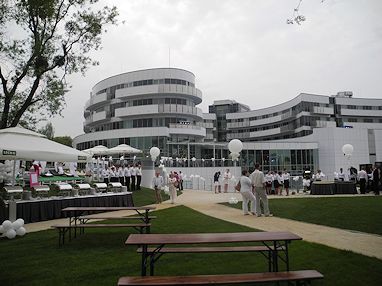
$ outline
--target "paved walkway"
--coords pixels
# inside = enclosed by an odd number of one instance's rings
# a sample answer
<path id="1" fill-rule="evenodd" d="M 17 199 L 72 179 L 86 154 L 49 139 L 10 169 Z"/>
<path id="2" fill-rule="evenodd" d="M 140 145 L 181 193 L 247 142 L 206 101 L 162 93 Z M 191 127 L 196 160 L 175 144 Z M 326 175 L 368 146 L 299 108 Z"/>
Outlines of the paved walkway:
<path id="1" fill-rule="evenodd" d="M 299 235 L 306 241 L 317 243 L 340 249 L 353 251 L 353 252 L 372 257 L 382 259 L 382 236 L 370 234 L 324 226 L 275 217 L 266 217 L 244 216 L 241 210 L 218 204 L 222 202 L 228 202 L 231 197 L 235 197 L 241 201 L 241 195 L 237 193 L 228 193 L 216 194 L 206 191 L 195 191 L 187 190 L 179 197 L 176 204 L 171 204 L 167 201 L 157 206 L 157 210 L 163 209 L 179 205 L 184 205 L 204 214 L 234 223 L 265 231 L 280 231 L 285 230 L 290 231 Z M 67 219 L 60 219 L 43 222 L 33 223 L 26 225 L 27 232 L 39 231 L 50 228 L 51 225 L 63 223 L 67 223 Z M 136 212 L 123 211 L 118 212 L 113 212 L 116 216 L 127 215 L 132 215 Z M 102 214 L 106 216 L 110 216 L 110 214 Z M 282 199 L 288 199 L 283 196 Z"/>

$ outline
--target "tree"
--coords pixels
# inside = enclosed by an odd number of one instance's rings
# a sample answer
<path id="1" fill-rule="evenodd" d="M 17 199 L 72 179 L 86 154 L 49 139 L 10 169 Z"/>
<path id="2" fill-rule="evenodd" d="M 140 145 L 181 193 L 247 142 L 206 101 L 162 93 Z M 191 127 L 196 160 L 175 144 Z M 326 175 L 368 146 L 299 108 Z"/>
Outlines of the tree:
<path id="1" fill-rule="evenodd" d="M 33 126 L 37 121 L 37 115 L 44 117 L 60 114 L 65 104 L 64 96 L 69 87 L 65 79 L 68 74 L 79 72 L 84 74 L 89 66 L 99 64 L 87 55 L 88 51 L 100 49 L 101 37 L 107 24 L 116 24 L 116 18 L 118 14 L 116 7 L 95 7 L 98 0 L 0 0 L 0 114 L 1 118 L 0 129 L 14 127 L 19 123 Z"/>
<path id="2" fill-rule="evenodd" d="M 46 124 L 46 126 L 38 130 L 38 132 L 46 136 L 48 139 L 53 140 L 54 136 L 54 130 L 53 126 L 51 122 L 50 122 Z"/>
<path id="3" fill-rule="evenodd" d="M 69 136 L 61 136 L 59 137 L 54 137 L 53 140 L 54 141 L 70 147 L 74 147 L 72 145 L 72 141 L 73 141 L 71 137 Z"/>

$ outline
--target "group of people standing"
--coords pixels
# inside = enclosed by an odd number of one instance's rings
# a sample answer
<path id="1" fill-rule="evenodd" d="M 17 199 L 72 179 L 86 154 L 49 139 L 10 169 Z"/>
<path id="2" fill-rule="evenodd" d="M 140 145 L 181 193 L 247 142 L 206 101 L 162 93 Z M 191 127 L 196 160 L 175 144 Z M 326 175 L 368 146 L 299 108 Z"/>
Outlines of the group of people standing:
<path id="1" fill-rule="evenodd" d="M 105 165 L 105 166 L 101 173 L 102 178 L 104 183 L 108 184 L 110 182 L 120 182 L 122 185 L 127 187 L 127 191 L 133 191 L 140 190 L 141 188 L 142 171 L 142 167 L 140 163 L 135 164 L 115 165 L 109 166 Z"/>
<path id="2" fill-rule="evenodd" d="M 221 186 L 223 183 L 223 192 L 226 193 L 228 192 L 229 181 L 232 179 L 232 174 L 231 174 L 229 169 L 226 169 L 222 176 L 220 171 L 215 172 L 214 177 L 214 181 L 215 193 L 222 193 Z"/>
<path id="3" fill-rule="evenodd" d="M 259 164 L 255 164 L 255 168 L 254 172 L 250 174 L 248 170 L 243 170 L 237 187 L 236 188 L 241 194 L 243 199 L 242 206 L 243 214 L 247 215 L 251 213 L 259 217 L 263 214 L 266 216 L 272 216 L 269 209 L 268 200 L 266 190 L 266 180 L 263 172 L 259 170 Z M 248 207 L 248 203 L 250 203 L 250 211 L 249 213 Z M 261 206 L 261 202 L 263 206 L 263 212 Z"/>
<path id="4" fill-rule="evenodd" d="M 283 172 L 280 171 L 278 172 L 269 171 L 265 176 L 266 184 L 266 192 L 268 195 L 273 194 L 278 195 L 282 195 L 282 190 L 284 186 L 286 193 L 287 196 L 289 196 L 290 176 L 290 175 L 285 168 Z"/>
<path id="5" fill-rule="evenodd" d="M 161 193 L 162 189 L 166 186 L 169 188 L 169 192 L 171 203 L 174 204 L 177 197 L 177 189 L 181 191 L 183 190 L 183 174 L 180 170 L 179 172 L 171 171 L 168 176 L 167 181 L 164 180 L 163 176 L 161 176 L 159 171 L 156 171 L 155 174 L 154 178 L 152 180 L 152 186 L 154 190 L 156 199 L 156 203 L 159 204 L 163 202 Z"/>

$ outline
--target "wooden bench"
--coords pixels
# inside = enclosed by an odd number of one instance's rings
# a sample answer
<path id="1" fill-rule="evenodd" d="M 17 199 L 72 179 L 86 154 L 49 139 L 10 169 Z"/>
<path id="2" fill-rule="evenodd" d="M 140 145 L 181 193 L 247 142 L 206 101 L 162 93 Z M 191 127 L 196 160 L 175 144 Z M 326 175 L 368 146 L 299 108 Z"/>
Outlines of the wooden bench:
<path id="1" fill-rule="evenodd" d="M 204 275 L 180 276 L 145 276 L 121 277 L 118 282 L 118 286 L 137 285 L 182 285 L 180 284 L 189 285 L 207 285 L 228 284 L 251 283 L 289 282 L 296 282 L 296 285 L 309 285 L 312 280 L 323 279 L 323 275 L 315 270 L 301 270 L 299 271 L 275 272 L 256 273 L 234 274 Z"/>
<path id="2" fill-rule="evenodd" d="M 271 258 L 272 254 L 273 246 L 269 246 L 262 245 L 264 246 L 244 246 L 222 247 L 175 247 L 151 248 L 147 248 L 147 252 L 150 256 L 150 262 L 152 270 L 154 266 L 151 260 L 155 258 L 151 255 L 155 253 L 161 254 L 170 253 L 206 253 L 229 252 L 259 252 L 265 256 L 268 260 L 268 271 L 271 271 Z M 137 250 L 138 253 L 142 253 L 143 250 L 140 246 Z M 276 250 L 285 250 L 285 247 L 280 246 Z"/>
<path id="3" fill-rule="evenodd" d="M 137 223 L 135 224 L 83 224 L 61 225 L 56 225 L 50 226 L 53 228 L 58 230 L 59 234 L 59 246 L 63 245 L 65 242 L 65 236 L 68 231 L 69 231 L 69 240 L 71 240 L 71 231 L 72 229 L 76 230 L 77 228 L 82 230 L 92 228 L 120 228 L 131 227 L 137 230 L 142 234 L 146 229 L 146 233 L 149 233 L 151 224 L 149 223 Z"/>
<path id="4" fill-rule="evenodd" d="M 82 216 L 79 216 L 78 219 L 80 222 L 85 223 L 89 220 L 94 219 L 100 220 L 102 219 L 106 220 L 113 219 L 125 219 L 129 220 L 132 219 L 136 219 L 145 220 L 145 218 L 141 216 L 129 216 L 117 217 L 113 216 L 107 217 L 98 216 L 90 215 L 86 215 Z M 146 218 L 148 221 L 148 223 L 151 219 L 155 219 L 158 217 L 154 216 L 149 216 Z"/>

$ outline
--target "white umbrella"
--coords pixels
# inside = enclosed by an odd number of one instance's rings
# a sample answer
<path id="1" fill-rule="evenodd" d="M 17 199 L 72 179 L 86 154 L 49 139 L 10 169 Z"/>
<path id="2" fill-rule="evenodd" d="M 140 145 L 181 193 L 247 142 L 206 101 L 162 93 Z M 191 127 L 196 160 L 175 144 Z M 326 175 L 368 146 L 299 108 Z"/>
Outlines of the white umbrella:
<path id="1" fill-rule="evenodd" d="M 48 139 L 44 135 L 19 127 L 13 127 L 0 130 L 0 160 L 35 160 L 50 161 L 73 162 L 83 161 L 86 162 L 90 156 L 86 153 Z"/>
<path id="2" fill-rule="evenodd" d="M 109 149 L 109 150 L 106 151 L 108 155 L 109 154 L 133 154 L 142 153 L 142 151 L 133 147 L 130 146 L 126 144 L 121 144 L 117 146 Z"/>
<path id="3" fill-rule="evenodd" d="M 109 150 L 108 148 L 102 145 L 97 145 L 97 146 L 87 149 L 86 149 L 82 151 L 88 153 L 92 155 L 96 155 L 107 154 L 106 151 Z"/>

